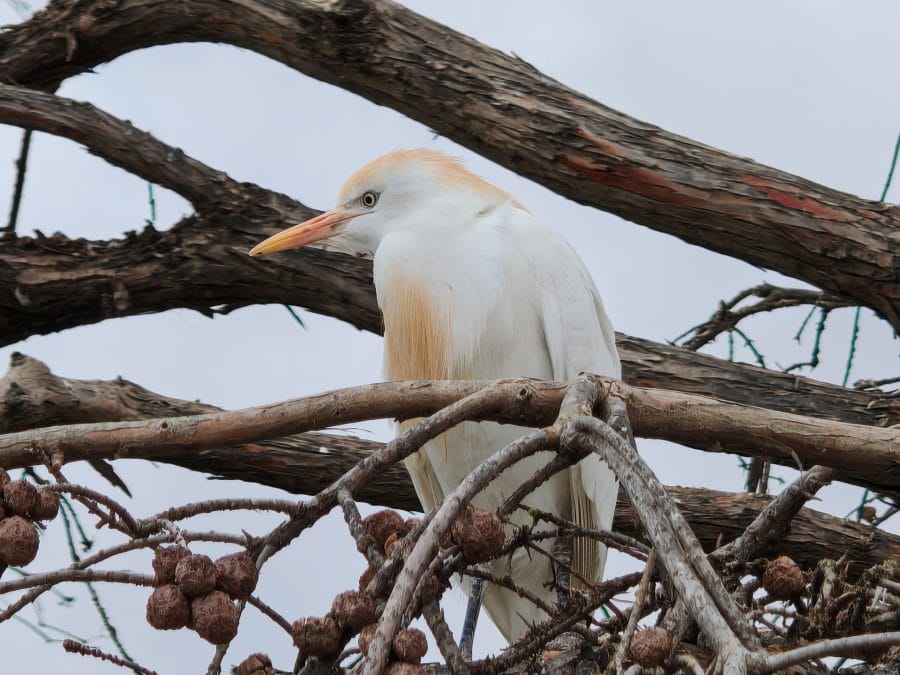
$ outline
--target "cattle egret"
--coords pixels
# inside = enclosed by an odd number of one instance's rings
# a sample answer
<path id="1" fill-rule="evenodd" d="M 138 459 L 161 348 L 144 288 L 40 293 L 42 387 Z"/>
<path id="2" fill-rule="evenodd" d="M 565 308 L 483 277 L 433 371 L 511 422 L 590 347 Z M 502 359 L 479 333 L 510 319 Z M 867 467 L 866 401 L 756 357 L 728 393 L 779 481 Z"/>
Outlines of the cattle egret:
<path id="1" fill-rule="evenodd" d="M 395 151 L 378 158 L 352 175 L 342 187 L 336 208 L 272 236 L 249 251 L 254 256 L 286 250 L 326 239 L 337 249 L 374 258 L 374 279 L 378 304 L 384 316 L 384 373 L 387 380 L 452 379 L 478 380 L 525 376 L 547 380 L 570 381 L 583 371 L 619 378 L 620 368 L 613 331 L 591 277 L 573 248 L 503 191 L 468 171 L 459 160 L 430 149 Z M 461 424 L 430 442 L 405 462 L 423 508 L 432 509 L 482 461 L 528 431 L 514 426 L 475 422 Z M 525 501 L 525 505 L 562 516 L 584 527 L 606 529 L 611 526 L 618 485 L 610 469 L 593 454 L 540 486 Z M 511 642 L 547 616 L 532 603 L 499 586 L 489 584 L 483 591 L 483 606 L 506 639 Z M 519 549 L 512 557 L 492 562 L 491 571 L 496 577 L 510 576 L 514 582 L 552 606 L 558 598 L 549 583 L 554 574 L 549 557 Z M 495 509 L 510 493 L 553 457 L 546 451 L 521 462 L 497 477 L 473 502 L 482 509 Z M 605 563 L 606 547 L 585 538 L 571 544 L 573 579 L 599 580 Z M 514 524 L 532 525 L 532 517 L 520 510 L 511 517 Z"/>

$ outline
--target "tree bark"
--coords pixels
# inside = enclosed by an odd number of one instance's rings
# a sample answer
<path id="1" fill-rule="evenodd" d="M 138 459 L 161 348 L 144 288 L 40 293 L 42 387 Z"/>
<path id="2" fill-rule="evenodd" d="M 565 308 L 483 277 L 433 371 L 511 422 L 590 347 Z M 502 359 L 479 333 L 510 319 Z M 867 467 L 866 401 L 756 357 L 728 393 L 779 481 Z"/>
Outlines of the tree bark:
<path id="1" fill-rule="evenodd" d="M 552 425 L 569 384 L 521 378 L 491 381 L 423 381 L 370 384 L 242 410 L 133 422 L 128 421 L 59 426 L 7 434 L 0 438 L 0 465 L 6 468 L 83 460 L 143 458 L 192 450 L 201 452 L 225 445 L 243 444 L 378 418 L 412 419 L 433 414 L 471 394 L 490 392 L 491 403 L 465 419 L 484 420 L 534 427 Z M 591 376 L 607 391 L 625 402 L 636 435 L 671 440 L 706 451 L 750 454 L 790 466 L 819 464 L 841 470 L 836 478 L 884 493 L 900 494 L 900 478 L 895 470 L 900 463 L 900 429 L 871 427 L 806 417 L 665 390 L 633 387 L 616 380 Z"/>
<path id="2" fill-rule="evenodd" d="M 186 41 L 226 42 L 258 52 L 305 73 L 391 107 L 560 194 L 700 245 L 804 280 L 870 307 L 900 330 L 900 209 L 832 190 L 803 179 L 703 145 L 618 113 L 542 75 L 527 63 L 490 48 L 386 0 L 346 0 L 335 3 L 189 0 L 176 4 L 161 0 L 123 0 L 111 8 L 105 0 L 57 3 L 4 34 L 0 56 L 0 81 L 52 88 L 63 79 L 142 47 Z"/>
<path id="3" fill-rule="evenodd" d="M 0 434 L 51 425 L 130 420 L 198 414 L 220 410 L 214 406 L 162 396 L 125 380 L 95 381 L 60 378 L 35 359 L 17 354 L 10 370 L 0 381 Z M 381 448 L 381 443 L 344 436 L 310 432 L 281 439 L 197 452 L 161 455 L 147 458 L 224 478 L 251 482 L 311 496 L 335 481 L 356 463 Z M 791 534 L 773 547 L 772 552 L 788 554 L 803 566 L 814 567 L 820 559 L 833 556 L 836 550 L 847 553 L 854 577 L 866 568 L 900 555 L 900 538 L 878 529 L 805 509 L 792 519 Z M 737 538 L 771 498 L 767 496 L 671 486 L 667 488 L 707 551 Z M 422 510 L 407 473 L 401 465 L 391 465 L 358 492 L 358 498 L 371 504 L 416 511 Z M 640 539 L 643 535 L 627 500 L 620 494 L 614 525 L 615 530 Z"/>

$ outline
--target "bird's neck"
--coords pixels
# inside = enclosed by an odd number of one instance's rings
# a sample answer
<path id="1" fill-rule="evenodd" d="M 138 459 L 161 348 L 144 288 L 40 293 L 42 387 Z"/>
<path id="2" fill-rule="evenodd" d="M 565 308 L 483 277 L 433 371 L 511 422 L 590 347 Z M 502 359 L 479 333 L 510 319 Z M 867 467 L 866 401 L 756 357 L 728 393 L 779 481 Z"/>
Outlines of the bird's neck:
<path id="1" fill-rule="evenodd" d="M 498 290 L 498 265 L 491 259 L 492 251 L 479 236 L 478 246 L 465 236 L 435 237 L 404 231 L 389 234 L 382 242 L 376 254 L 374 272 L 378 302 L 383 314 L 385 329 L 384 371 L 388 380 L 446 379 L 461 378 L 475 350 L 484 324 Z"/>

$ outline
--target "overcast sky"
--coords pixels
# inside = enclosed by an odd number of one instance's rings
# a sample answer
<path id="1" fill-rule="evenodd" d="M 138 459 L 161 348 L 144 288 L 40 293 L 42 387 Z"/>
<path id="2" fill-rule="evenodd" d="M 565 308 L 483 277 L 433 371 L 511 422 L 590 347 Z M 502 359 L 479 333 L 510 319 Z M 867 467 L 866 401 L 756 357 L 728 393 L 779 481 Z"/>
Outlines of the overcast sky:
<path id="1" fill-rule="evenodd" d="M 628 2 L 419 2 L 408 6 L 492 46 L 519 55 L 547 74 L 618 110 L 676 133 L 870 199 L 879 197 L 900 123 L 900 91 L 895 82 L 900 53 L 898 2 Z M 233 177 L 284 192 L 317 209 L 330 207 L 344 178 L 369 159 L 397 147 L 435 147 L 463 157 L 472 169 L 507 190 L 540 218 L 558 227 L 583 255 L 618 331 L 663 342 L 709 316 L 719 300 L 757 283 L 802 284 L 566 200 L 479 157 L 394 112 L 248 52 L 229 47 L 196 44 L 161 47 L 130 54 L 64 84 L 60 94 L 97 105 Z M 0 349 L 0 363 L 16 350 L 41 359 L 62 376 L 95 379 L 124 377 L 165 395 L 239 408 L 380 380 L 381 339 L 303 310 L 304 331 L 281 306 L 258 306 L 212 320 L 186 310 L 106 322 L 31 339 Z M 104 240 L 141 227 L 150 214 L 145 182 L 108 165 L 71 141 L 35 134 L 18 228 Z M 354 586 L 364 565 L 339 520 L 331 517 L 266 566 L 259 594 L 290 619 L 325 613 L 335 593 Z M 139 662 L 162 673 L 203 672 L 213 650 L 188 631 L 158 633 L 142 623 L 147 590 L 105 585 L 98 588 L 128 650 Z M 234 482 L 217 482 L 174 468 L 122 462 L 116 465 L 136 496 L 128 505 L 140 517 L 169 506 L 214 496 L 273 495 L 274 491 Z M 645 442 L 640 446 L 663 482 L 732 490 L 742 487 L 736 459 Z M 10 622 L 1 627 L 5 671 L 122 672 L 47 645 L 25 625 Z M 773 368 L 807 359 L 811 335 L 798 344 L 791 340 L 806 312 L 797 310 L 750 322 L 745 326 Z M 865 310 L 852 379 L 898 375 L 897 346 L 889 327 Z M 65 609 L 48 593 L 41 604 L 43 619 L 112 652 L 113 647 L 83 590 L 69 585 L 78 602 Z M 267 651 L 282 668 L 294 662 L 287 636 L 249 609 L 225 664 L 235 664 L 251 651 Z M 849 342 L 852 309 L 832 313 L 815 378 L 840 382 Z M 7 214 L 21 131 L 0 126 L 0 214 Z M 52 523 L 31 571 L 45 570 L 68 563 L 61 524 Z M 262 534 L 279 519 L 255 514 L 230 514 L 195 524 Z M 156 187 L 157 226 L 164 229 L 191 211 L 187 201 Z M 833 485 L 816 507 L 845 514 L 859 498 L 859 490 Z M 485 620 L 475 643 L 478 654 L 501 646 L 499 635 Z M 149 555 L 137 554 L 106 567 L 150 572 Z M 66 469 L 70 479 L 107 489 L 90 469 L 74 465 Z M 367 438 L 388 439 L 386 424 L 371 424 L 350 430 Z M 454 629 L 461 623 L 462 596 L 452 594 L 448 615 Z M 9 5 L 0 3 L 0 23 L 20 20 Z M 613 555 L 608 574 L 624 572 L 624 562 Z M 216 556 L 226 548 L 196 546 Z M 101 532 L 97 545 L 118 540 Z M 724 356 L 722 340 L 708 351 Z M 887 200 L 900 201 L 896 184 Z M 31 609 L 22 616 L 38 621 Z"/>

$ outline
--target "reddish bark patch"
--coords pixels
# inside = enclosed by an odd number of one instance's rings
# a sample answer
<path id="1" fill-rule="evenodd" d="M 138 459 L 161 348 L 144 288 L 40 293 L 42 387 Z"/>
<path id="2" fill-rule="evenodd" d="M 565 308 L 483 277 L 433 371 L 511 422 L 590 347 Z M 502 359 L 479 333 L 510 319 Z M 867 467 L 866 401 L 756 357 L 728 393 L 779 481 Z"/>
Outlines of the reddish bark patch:
<path id="1" fill-rule="evenodd" d="M 769 199 L 783 207 L 791 210 L 804 212 L 817 217 L 845 222 L 850 220 L 845 213 L 832 209 L 809 197 L 801 197 L 777 187 L 767 180 L 756 176 L 745 176 L 741 177 L 742 182 L 760 191 Z"/>

